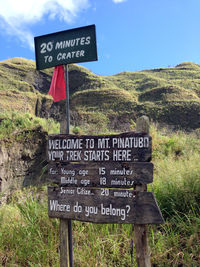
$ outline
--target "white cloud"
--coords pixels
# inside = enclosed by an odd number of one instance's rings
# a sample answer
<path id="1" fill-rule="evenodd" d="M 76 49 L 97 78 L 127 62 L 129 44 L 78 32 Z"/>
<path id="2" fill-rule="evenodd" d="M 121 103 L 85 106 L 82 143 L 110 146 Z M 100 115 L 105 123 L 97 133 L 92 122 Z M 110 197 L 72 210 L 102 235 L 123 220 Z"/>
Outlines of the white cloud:
<path id="1" fill-rule="evenodd" d="M 89 7 L 89 0 L 5 0 L 0 0 L 0 27 L 6 34 L 13 35 L 19 38 L 22 43 L 28 44 L 31 49 L 33 49 L 33 36 L 29 28 L 29 26 L 33 25 L 43 19 L 44 15 L 48 15 L 51 20 L 56 18 L 62 21 L 62 20 L 70 24 L 77 16 L 80 11 L 84 9 Z"/>
<path id="2" fill-rule="evenodd" d="M 113 0 L 114 3 L 121 3 L 127 1 L 125 0 Z"/>

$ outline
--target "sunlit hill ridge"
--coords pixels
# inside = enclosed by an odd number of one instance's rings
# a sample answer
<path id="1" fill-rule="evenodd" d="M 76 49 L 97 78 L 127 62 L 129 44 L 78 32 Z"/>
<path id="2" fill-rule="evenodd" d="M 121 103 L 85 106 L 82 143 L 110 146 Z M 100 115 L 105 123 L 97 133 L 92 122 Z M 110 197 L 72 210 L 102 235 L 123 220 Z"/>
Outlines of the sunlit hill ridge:
<path id="1" fill-rule="evenodd" d="M 126 129 L 139 116 L 144 114 L 149 116 L 152 121 L 157 122 L 163 125 L 170 125 L 174 128 L 195 129 L 200 127 L 200 66 L 189 62 L 185 62 L 174 67 L 146 70 L 134 72 L 124 72 L 110 76 L 101 76 L 94 74 L 84 67 L 76 65 L 70 65 L 69 70 L 70 101 L 71 121 L 71 125 L 80 125 L 86 123 L 103 126 L 115 129 Z M 52 117 L 60 121 L 60 114 L 64 113 L 65 100 L 54 104 L 51 97 L 48 95 L 53 69 L 47 69 L 43 71 L 36 71 L 35 62 L 22 58 L 14 58 L 0 62 L 0 112 L 11 111 L 27 112 L 38 116 L 47 118 Z"/>

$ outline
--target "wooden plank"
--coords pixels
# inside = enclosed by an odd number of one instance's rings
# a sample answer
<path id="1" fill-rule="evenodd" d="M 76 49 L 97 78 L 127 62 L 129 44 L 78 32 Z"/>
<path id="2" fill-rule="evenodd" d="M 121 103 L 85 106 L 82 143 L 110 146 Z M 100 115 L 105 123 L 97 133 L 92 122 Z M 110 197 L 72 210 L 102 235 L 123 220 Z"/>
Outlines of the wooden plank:
<path id="1" fill-rule="evenodd" d="M 159 224 L 163 223 L 163 219 L 155 199 L 153 193 L 149 192 L 137 192 L 132 190 L 106 189 L 108 188 L 96 189 L 79 188 L 53 187 L 48 187 L 48 207 L 49 217 L 58 218 L 63 218 L 87 222 L 100 223 L 121 223 L 125 224 L 129 223 L 138 224 Z"/>
<path id="2" fill-rule="evenodd" d="M 48 175 L 49 177 L 48 182 L 70 187 L 70 186 L 87 187 L 97 187 L 120 188 L 133 188 L 137 184 L 145 184 L 152 183 L 153 179 L 153 164 L 149 162 L 132 163 L 132 162 L 125 163 L 119 162 L 111 162 L 79 163 L 70 163 L 66 164 L 62 163 L 54 163 L 50 162 L 48 168 Z"/>
<path id="3" fill-rule="evenodd" d="M 152 148 L 152 138 L 148 134 L 142 133 L 129 132 L 127 133 L 123 133 L 119 135 L 88 136 L 79 135 L 68 135 L 64 134 L 56 135 L 49 135 L 47 157 L 49 162 L 53 162 L 57 161 L 62 162 L 100 162 L 104 161 L 106 162 L 110 161 L 119 162 L 147 162 L 151 160 Z"/>

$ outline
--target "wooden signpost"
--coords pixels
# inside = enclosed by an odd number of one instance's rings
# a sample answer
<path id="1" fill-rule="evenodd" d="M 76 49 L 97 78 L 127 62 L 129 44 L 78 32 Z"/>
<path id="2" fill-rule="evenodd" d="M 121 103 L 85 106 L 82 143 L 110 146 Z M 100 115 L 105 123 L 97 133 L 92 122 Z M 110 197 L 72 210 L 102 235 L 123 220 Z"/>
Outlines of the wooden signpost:
<path id="1" fill-rule="evenodd" d="M 154 196 L 152 192 L 146 192 L 147 184 L 153 182 L 153 164 L 151 163 L 152 145 L 152 139 L 149 135 L 149 125 L 146 119 L 143 118 L 137 122 L 137 132 L 131 132 L 118 135 L 88 136 L 69 135 L 70 120 L 69 115 L 69 93 L 68 64 L 73 63 L 92 61 L 97 60 L 96 37 L 96 32 L 95 25 L 92 25 L 84 27 L 35 37 L 35 44 L 36 66 L 37 70 L 53 67 L 59 65 L 65 65 L 65 78 L 67 94 L 66 109 L 66 129 L 61 128 L 61 135 L 50 135 L 48 142 L 47 156 L 49 163 L 48 171 L 49 173 L 49 182 L 52 186 L 48 187 L 48 209 L 49 217 L 54 218 L 60 218 L 60 267 L 73 267 L 72 225 L 70 220 L 77 220 L 86 222 L 101 223 L 125 223 L 134 224 L 136 256 L 138 267 L 151 267 L 147 236 L 147 224 L 160 224 L 164 222 L 163 218 Z"/>
<path id="2" fill-rule="evenodd" d="M 152 147 L 152 138 L 148 135 L 148 131 L 145 127 L 146 120 L 143 120 L 142 132 L 130 132 L 117 135 L 90 136 L 76 135 L 50 135 L 48 141 L 48 146 L 47 155 L 49 163 L 48 171 L 49 173 L 49 183 L 58 185 L 48 187 L 48 209 L 49 217 L 54 218 L 77 220 L 85 222 L 100 223 L 134 224 L 136 253 L 137 261 L 139 267 L 151 267 L 147 235 L 147 224 L 158 224 L 165 223 L 154 196 L 152 192 L 146 192 L 146 185 L 153 182 L 153 164 L 151 163 Z M 137 123 L 138 130 L 140 130 L 141 123 Z"/>

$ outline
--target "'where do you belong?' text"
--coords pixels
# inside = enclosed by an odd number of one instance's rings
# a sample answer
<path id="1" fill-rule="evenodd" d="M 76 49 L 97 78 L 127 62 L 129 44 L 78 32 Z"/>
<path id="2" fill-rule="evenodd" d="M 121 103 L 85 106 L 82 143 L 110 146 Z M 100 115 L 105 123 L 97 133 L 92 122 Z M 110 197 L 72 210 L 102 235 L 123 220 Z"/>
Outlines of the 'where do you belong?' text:
<path id="1" fill-rule="evenodd" d="M 62 214 L 66 217 L 72 217 L 74 218 L 79 217 L 79 219 L 88 221 L 92 221 L 96 219 L 104 220 L 108 220 L 112 217 L 115 221 L 124 222 L 127 218 L 131 209 L 131 205 L 133 200 L 135 196 L 133 192 L 129 190 L 117 191 L 106 189 L 96 189 L 74 188 L 68 188 L 64 187 L 54 189 L 50 187 L 48 188 L 49 194 L 49 214 L 53 216 L 56 214 L 59 216 Z M 120 200 L 118 204 L 114 203 L 109 203 L 109 197 L 113 198 L 117 198 Z M 57 193 L 55 198 L 55 189 Z M 121 206 L 121 202 L 126 203 L 122 205 Z"/>
<path id="2" fill-rule="evenodd" d="M 122 190 L 103 188 L 98 189 L 94 188 L 85 189 L 87 188 L 48 187 L 48 208 L 49 217 L 56 218 L 63 218 L 96 223 L 105 223 L 150 224 L 158 224 L 163 223 L 163 219 L 152 192 L 137 192 L 133 190 Z"/>

